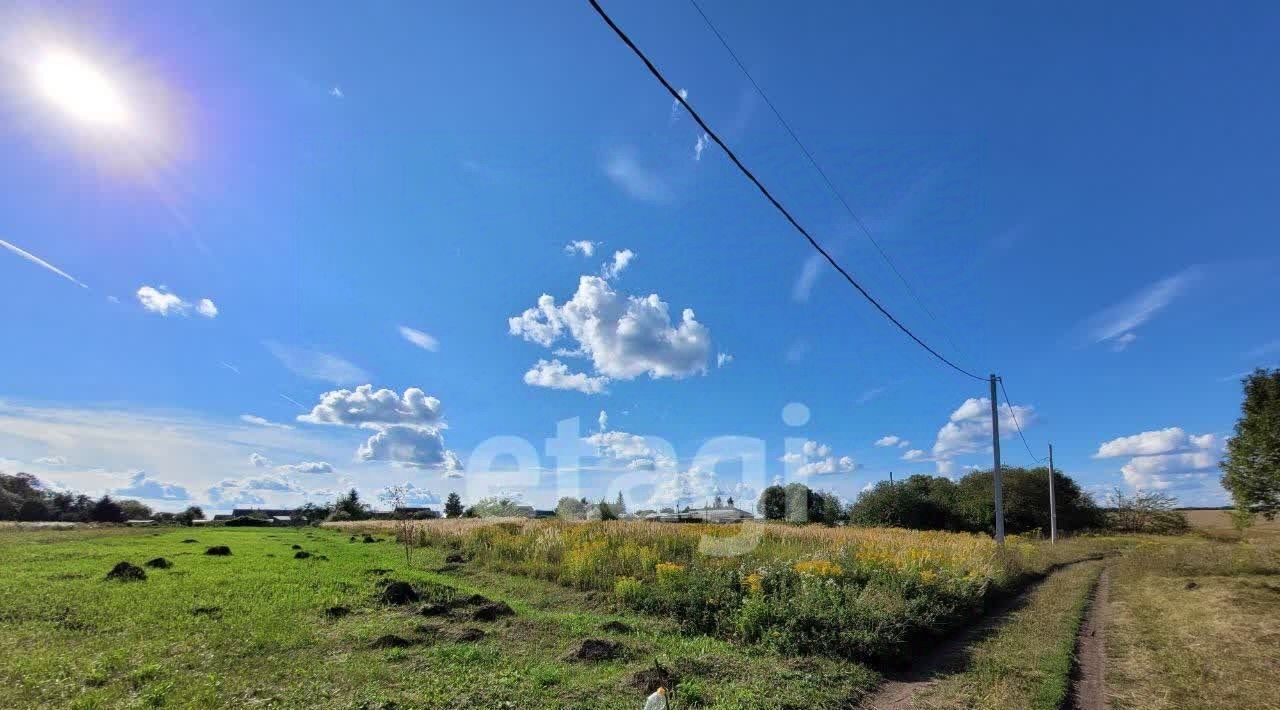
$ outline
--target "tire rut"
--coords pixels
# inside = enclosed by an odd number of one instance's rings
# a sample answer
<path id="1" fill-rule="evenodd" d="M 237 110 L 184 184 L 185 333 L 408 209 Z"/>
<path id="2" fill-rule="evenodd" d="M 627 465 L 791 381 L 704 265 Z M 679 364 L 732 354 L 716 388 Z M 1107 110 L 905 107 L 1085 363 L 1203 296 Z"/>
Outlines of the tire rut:
<path id="1" fill-rule="evenodd" d="M 1071 690 L 1067 705 L 1072 710 L 1106 710 L 1108 706 L 1105 683 L 1106 665 L 1106 609 L 1109 598 L 1109 569 L 1104 567 L 1096 584 L 1085 619 L 1078 634 L 1074 658 Z"/>

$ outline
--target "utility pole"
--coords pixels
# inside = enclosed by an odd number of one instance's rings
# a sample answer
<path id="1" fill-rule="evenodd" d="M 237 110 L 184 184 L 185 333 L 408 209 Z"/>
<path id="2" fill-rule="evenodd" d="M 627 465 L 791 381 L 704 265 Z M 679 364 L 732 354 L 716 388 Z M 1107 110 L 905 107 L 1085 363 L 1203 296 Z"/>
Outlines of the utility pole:
<path id="1" fill-rule="evenodd" d="M 994 466 L 993 470 L 994 488 L 995 528 L 995 539 L 998 545 L 1004 545 L 1005 533 L 1002 485 L 1002 479 L 998 409 L 997 386 L 998 379 L 996 375 L 990 374 L 990 397 L 993 433 L 993 446 Z"/>
<path id="2" fill-rule="evenodd" d="M 1053 455 L 1053 445 L 1049 443 L 1048 448 L 1049 484 L 1050 529 L 1051 538 L 1051 542 L 1056 543 L 1057 535 L 1056 510 Z"/>

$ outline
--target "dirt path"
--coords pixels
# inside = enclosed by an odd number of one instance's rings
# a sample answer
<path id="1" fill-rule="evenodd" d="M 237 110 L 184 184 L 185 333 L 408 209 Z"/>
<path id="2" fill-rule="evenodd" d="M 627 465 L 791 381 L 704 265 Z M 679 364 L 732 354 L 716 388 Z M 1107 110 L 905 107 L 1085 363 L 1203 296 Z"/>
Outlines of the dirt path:
<path id="1" fill-rule="evenodd" d="M 940 642 L 933 651 L 914 660 L 908 670 L 886 674 L 884 682 L 857 706 L 859 710 L 911 710 L 915 696 L 944 677 L 964 669 L 968 662 L 968 650 L 997 630 L 1011 614 L 1024 606 L 1034 591 L 1048 575 L 995 607 L 977 623 Z M 1074 565 L 1097 560 L 1099 556 L 1053 567 L 1050 575 Z M 1091 710 L 1096 706 L 1087 706 L 1087 710 Z"/>
<path id="2" fill-rule="evenodd" d="M 1090 606 L 1080 630 L 1076 650 L 1076 665 L 1072 680 L 1071 694 L 1068 706 L 1074 710 L 1104 710 L 1108 707 L 1105 683 L 1106 660 L 1105 625 L 1106 608 L 1109 597 L 1109 572 L 1105 566 L 1098 580 Z"/>

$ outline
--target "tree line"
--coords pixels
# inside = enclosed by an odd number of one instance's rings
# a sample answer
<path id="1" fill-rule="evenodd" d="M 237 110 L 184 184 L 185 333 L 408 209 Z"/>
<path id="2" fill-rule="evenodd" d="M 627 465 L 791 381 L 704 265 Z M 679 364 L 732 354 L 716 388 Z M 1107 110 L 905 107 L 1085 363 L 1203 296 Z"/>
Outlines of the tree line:
<path id="1" fill-rule="evenodd" d="M 13 475 L 0 473 L 0 520 L 30 522 L 76 522 L 121 523 L 131 520 L 151 520 L 189 525 L 195 520 L 204 518 L 204 514 L 199 506 L 191 506 L 179 513 L 154 512 L 150 507 L 136 500 L 111 498 L 108 494 L 95 499 L 87 495 L 67 491 L 46 489 L 35 475 L 21 472 Z"/>

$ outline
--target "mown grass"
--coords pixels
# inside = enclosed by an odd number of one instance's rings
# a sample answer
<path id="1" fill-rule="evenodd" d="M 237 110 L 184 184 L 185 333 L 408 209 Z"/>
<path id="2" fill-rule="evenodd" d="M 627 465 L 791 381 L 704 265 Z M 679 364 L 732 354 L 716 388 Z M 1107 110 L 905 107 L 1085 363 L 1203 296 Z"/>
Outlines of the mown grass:
<path id="1" fill-rule="evenodd" d="M 834 528 L 752 524 L 731 527 L 631 522 L 596 522 L 436 520 L 416 523 L 407 534 L 415 544 L 458 552 L 488 568 L 609 594 L 629 608 L 674 618 L 688 631 L 764 646 L 788 655 L 822 655 L 879 663 L 903 658 L 911 649 L 979 615 L 991 597 L 1016 588 L 1021 582 L 1060 562 L 1081 558 L 1120 543 L 1104 539 L 1082 539 L 1053 546 L 1012 537 L 1002 549 L 985 535 L 876 528 Z M 387 522 L 336 523 L 338 530 L 392 530 Z"/>
<path id="2" fill-rule="evenodd" d="M 1108 662 L 1107 682 L 1112 709 L 1121 710 L 1225 709 L 1280 708 L 1280 684 L 1275 681 L 1280 665 L 1280 545 L 1269 543 L 1225 543 L 1189 538 L 1145 540 L 1113 567 L 1107 636 Z"/>
<path id="3" fill-rule="evenodd" d="M 394 543 L 352 543 L 344 533 L 316 529 L 8 530 L 0 531 L 0 658 L 0 688 L 9 707 L 105 708 L 158 706 L 199 707 L 599 708 L 640 706 L 645 692 L 632 684 L 633 675 L 659 662 L 681 674 L 681 707 L 739 708 L 792 707 L 837 708 L 856 703 L 878 676 L 859 664 L 825 658 L 790 658 L 708 637 L 684 635 L 675 623 L 631 613 L 616 613 L 610 597 L 467 565 L 451 573 L 434 572 L 444 562 L 438 550 L 417 550 L 411 567 Z M 510 603 L 516 616 L 490 623 L 416 616 L 416 607 L 394 608 L 378 604 L 375 568 L 390 570 L 385 576 L 425 585 L 436 582 Z M 614 638 L 628 649 L 623 658 L 589 665 L 566 660 L 570 649 L 585 637 Z M 148 569 L 146 582 L 105 582 L 105 572 L 122 559 L 138 564 L 160 555 L 175 563 L 170 570 Z M 483 628 L 488 636 L 473 643 L 448 641 L 447 634 L 420 633 L 414 629 L 425 623 L 447 631 L 465 627 Z M 386 633 L 414 641 L 408 648 L 377 649 L 371 643 Z M 604 632 L 600 626 L 615 619 L 634 627 L 634 633 Z M 231 557 L 211 557 L 201 554 L 210 545 L 229 545 Z M 352 609 L 350 616 L 329 620 L 323 610 L 338 605 Z M 293 543 L 312 553 L 311 559 L 294 559 Z"/>
<path id="4" fill-rule="evenodd" d="M 989 710 L 1057 710 L 1062 707 L 1069 690 L 1073 651 L 1090 593 L 1098 578 L 1102 562 L 1087 562 L 1055 573 L 1034 589 L 1023 606 L 1014 612 L 986 638 L 976 642 L 969 651 L 964 670 L 944 677 L 914 700 L 916 707 L 931 710 L 951 710 L 962 708 Z"/>

